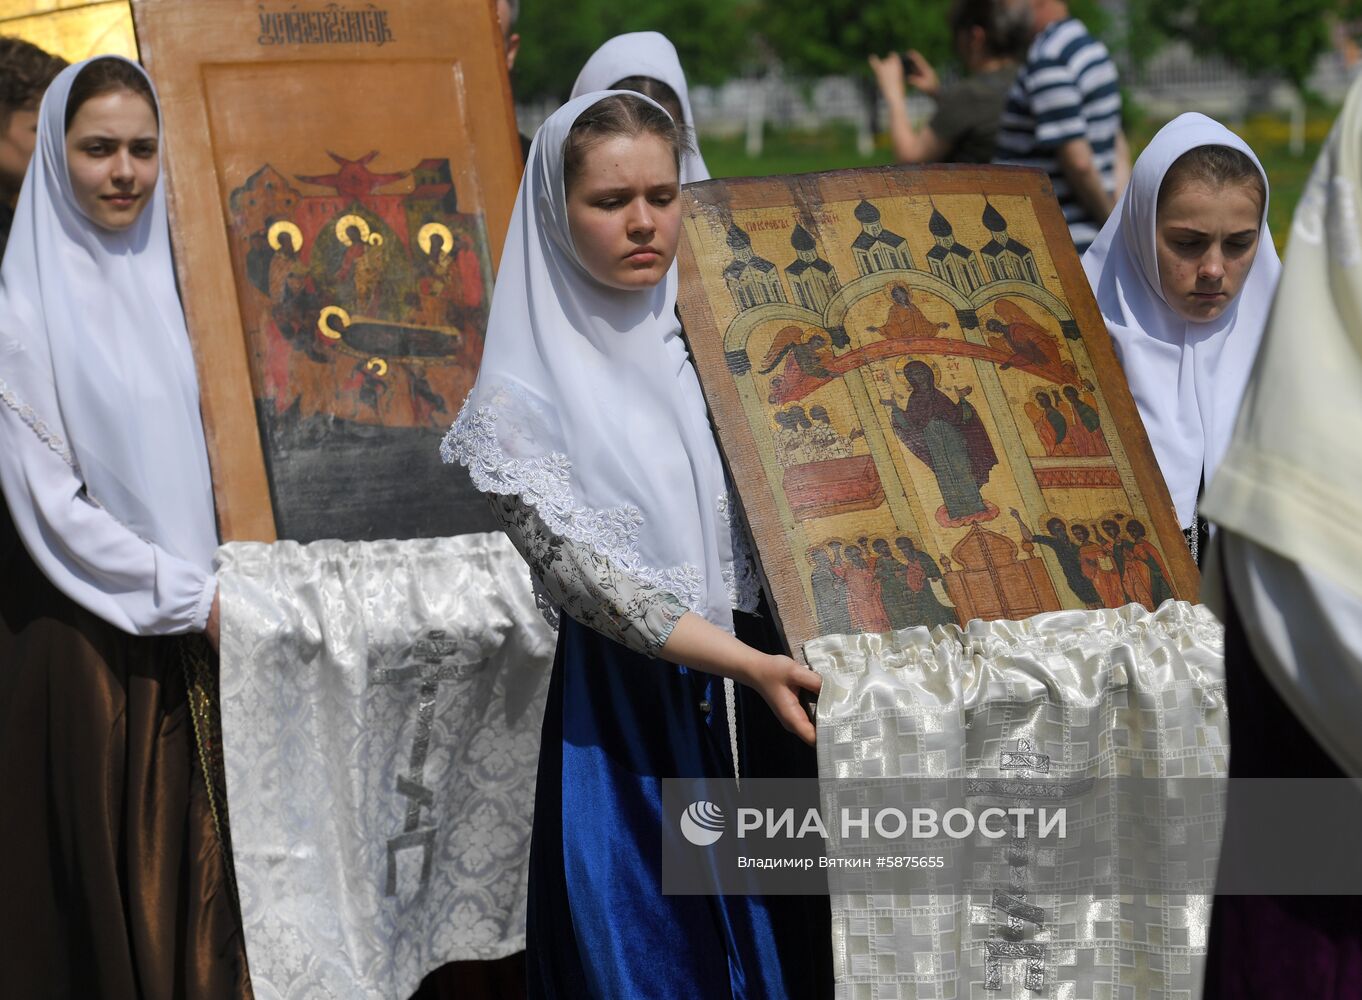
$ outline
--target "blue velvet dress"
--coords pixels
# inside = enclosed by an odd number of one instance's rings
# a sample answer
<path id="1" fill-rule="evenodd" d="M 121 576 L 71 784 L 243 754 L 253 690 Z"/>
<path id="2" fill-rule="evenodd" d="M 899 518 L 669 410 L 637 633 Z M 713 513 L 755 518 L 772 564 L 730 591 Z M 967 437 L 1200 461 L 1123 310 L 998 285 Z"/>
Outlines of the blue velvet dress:
<path id="1" fill-rule="evenodd" d="M 830 917 L 827 897 L 663 896 L 661 888 L 661 779 L 669 777 L 727 777 L 732 773 L 722 679 L 643 656 L 563 615 L 543 730 L 530 861 L 527 942 L 529 994 L 537 998 L 699 998 L 703 1000 L 824 997 L 832 994 Z M 760 697 L 739 685 L 738 714 L 744 775 L 767 777 L 809 776 L 817 772 L 812 751 L 782 728 Z M 761 648 L 775 648 L 769 636 L 753 636 L 751 620 L 740 624 L 740 635 Z"/>

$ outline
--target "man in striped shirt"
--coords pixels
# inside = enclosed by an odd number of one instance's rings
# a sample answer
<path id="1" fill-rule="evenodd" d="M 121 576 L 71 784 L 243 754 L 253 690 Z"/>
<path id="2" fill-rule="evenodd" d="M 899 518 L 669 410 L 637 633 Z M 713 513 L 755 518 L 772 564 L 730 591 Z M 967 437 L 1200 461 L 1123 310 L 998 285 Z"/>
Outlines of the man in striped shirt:
<path id="1" fill-rule="evenodd" d="M 1079 254 L 1086 250 L 1113 209 L 1120 187 L 1129 174 L 1129 153 L 1121 127 L 1121 102 L 1117 70 L 1106 47 L 1089 33 L 1083 23 L 1070 15 L 1066 0 L 1030 0 L 1036 34 L 1008 97 L 998 131 L 996 162 L 1043 168 L 1048 174 Z"/>

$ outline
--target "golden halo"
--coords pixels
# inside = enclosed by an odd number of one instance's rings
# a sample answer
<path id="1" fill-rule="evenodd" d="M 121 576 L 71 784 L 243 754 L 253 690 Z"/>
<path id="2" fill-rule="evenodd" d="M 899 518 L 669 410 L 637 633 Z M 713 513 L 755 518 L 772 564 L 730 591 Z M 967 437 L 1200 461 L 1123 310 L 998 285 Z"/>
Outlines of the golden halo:
<path id="1" fill-rule="evenodd" d="M 371 231 L 368 222 L 362 217 L 356 214 L 348 214 L 337 220 L 334 229 L 336 237 L 343 245 L 348 246 L 352 245 L 348 230 L 352 226 L 358 229 L 360 235 L 360 239 L 366 242 L 370 242 Z"/>
<path id="2" fill-rule="evenodd" d="M 380 377 L 385 376 L 388 372 L 389 368 L 388 363 L 382 358 L 378 357 L 374 357 L 369 360 L 365 366 L 366 371 L 374 372 Z"/>
<path id="3" fill-rule="evenodd" d="M 271 248 L 275 250 L 280 250 L 280 235 L 285 232 L 290 234 L 295 252 L 301 253 L 303 245 L 303 238 L 299 227 L 294 223 L 288 220 L 279 220 L 269 227 L 268 234 L 268 241 Z"/>
<path id="4" fill-rule="evenodd" d="M 372 246 L 377 247 L 382 245 L 384 241 L 383 237 L 380 233 L 374 232 L 369 235 L 366 240 L 367 243 Z"/>
<path id="5" fill-rule="evenodd" d="M 424 254 L 429 255 L 431 251 L 432 236 L 436 234 L 440 235 L 443 241 L 441 252 L 442 257 L 446 256 L 453 250 L 453 236 L 448 226 L 438 222 L 429 222 L 422 226 L 418 233 L 418 244 Z"/>
<path id="6" fill-rule="evenodd" d="M 348 327 L 351 321 L 348 312 L 340 306 L 325 306 L 320 312 L 318 322 L 318 330 L 325 337 L 332 340 L 341 340 L 341 334 L 332 329 L 327 321 L 334 316 L 340 318 L 342 327 Z"/>

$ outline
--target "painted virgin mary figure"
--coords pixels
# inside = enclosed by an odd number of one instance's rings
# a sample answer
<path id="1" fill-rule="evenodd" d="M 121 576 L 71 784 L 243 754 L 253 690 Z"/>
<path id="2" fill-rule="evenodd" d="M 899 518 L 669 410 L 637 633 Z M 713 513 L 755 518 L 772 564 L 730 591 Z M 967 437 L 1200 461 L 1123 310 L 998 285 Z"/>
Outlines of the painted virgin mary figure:
<path id="1" fill-rule="evenodd" d="M 935 373 L 926 363 L 914 359 L 903 366 L 902 373 L 910 388 L 907 404 L 901 408 L 894 399 L 883 401 L 891 410 L 891 425 L 895 434 L 911 452 L 931 469 L 935 477 L 949 517 L 955 520 L 986 512 L 987 507 L 980 493 L 998 459 L 978 412 L 967 400 L 969 387 L 958 390 L 959 399 L 954 402 L 937 387 Z"/>

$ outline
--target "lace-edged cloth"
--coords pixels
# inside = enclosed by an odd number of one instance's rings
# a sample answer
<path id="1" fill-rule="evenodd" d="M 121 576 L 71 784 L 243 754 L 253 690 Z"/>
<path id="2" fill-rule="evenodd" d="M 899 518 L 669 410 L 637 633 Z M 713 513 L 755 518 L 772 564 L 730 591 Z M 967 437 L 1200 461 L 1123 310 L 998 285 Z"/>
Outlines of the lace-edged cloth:
<path id="1" fill-rule="evenodd" d="M 496 436 L 496 411 L 487 405 L 470 410 L 466 403 L 441 443 L 441 455 L 444 462 L 465 465 L 477 490 L 520 497 L 533 508 L 549 530 L 567 539 L 593 548 L 635 579 L 675 595 L 688 608 L 702 614 L 705 585 L 702 571 L 690 564 L 660 569 L 643 564 L 637 547 L 643 514 L 629 503 L 599 511 L 577 503 L 570 486 L 571 462 L 559 452 L 531 460 L 515 460 L 506 455 Z"/>

